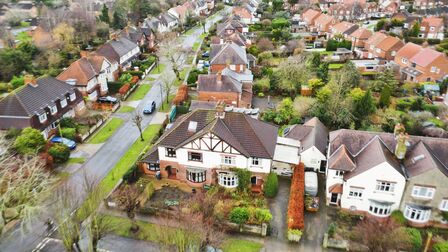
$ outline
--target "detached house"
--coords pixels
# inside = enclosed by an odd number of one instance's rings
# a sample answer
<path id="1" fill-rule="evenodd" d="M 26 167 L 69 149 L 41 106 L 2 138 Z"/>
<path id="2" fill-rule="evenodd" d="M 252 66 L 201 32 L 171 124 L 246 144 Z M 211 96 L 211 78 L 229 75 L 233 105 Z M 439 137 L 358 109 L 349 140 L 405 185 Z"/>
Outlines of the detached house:
<path id="1" fill-rule="evenodd" d="M 105 57 L 97 55 L 89 55 L 91 56 L 84 57 L 74 62 L 66 69 L 62 73 L 57 76 L 58 80 L 64 81 L 69 84 L 76 87 L 81 92 L 83 96 L 87 96 L 92 101 L 96 101 L 99 96 L 107 95 L 108 91 L 107 80 L 112 81 L 114 80 L 111 68 L 111 64 Z"/>
<path id="2" fill-rule="evenodd" d="M 311 168 L 317 171 L 325 172 L 326 166 L 326 154 L 328 139 L 328 130 L 324 124 L 316 117 L 315 117 L 301 125 L 294 125 L 289 128 L 284 132 L 283 137 L 296 140 L 299 142 L 299 150 L 300 162 L 304 163 L 305 167 Z"/>
<path id="3" fill-rule="evenodd" d="M 125 37 L 140 47 L 144 49 L 151 49 L 154 47 L 155 39 L 155 35 L 153 31 L 151 29 L 147 28 L 143 28 L 130 26 L 129 25 L 119 32 L 119 36 L 121 37 Z"/>
<path id="4" fill-rule="evenodd" d="M 128 39 L 124 37 L 118 37 L 120 38 L 115 38 L 99 47 L 96 51 L 97 54 L 105 57 L 111 64 L 111 71 L 114 75 L 115 80 L 116 79 L 120 68 L 126 68 L 130 66 L 132 61 L 136 59 L 140 54 L 140 50 L 139 46 Z"/>
<path id="5" fill-rule="evenodd" d="M 197 109 L 177 119 L 156 143 L 140 162 L 140 167 L 145 174 L 155 174 L 158 170 L 163 177 L 183 181 L 194 187 L 200 187 L 204 185 L 217 184 L 227 188 L 235 188 L 238 184 L 238 178 L 233 169 L 245 169 L 251 172 L 251 182 L 253 191 L 261 192 L 265 177 L 270 172 L 277 138 L 277 127 L 265 122 L 260 121 L 242 113 L 232 112 L 224 112 L 224 107 L 220 107 L 216 110 Z"/>
<path id="6" fill-rule="evenodd" d="M 217 35 L 220 36 L 237 32 L 244 34 L 248 33 L 249 29 L 248 25 L 238 20 L 232 18 L 222 23 L 218 23 L 217 26 Z"/>
<path id="7" fill-rule="evenodd" d="M 420 25 L 420 31 L 418 36 L 422 38 L 433 39 L 438 39 L 443 40 L 444 38 L 444 23 L 443 18 L 435 17 L 426 17 L 425 19 L 424 17 Z"/>
<path id="8" fill-rule="evenodd" d="M 415 82 L 426 82 L 443 80 L 448 73 L 448 58 L 445 54 L 429 48 L 424 48 L 418 45 L 411 43 L 407 43 L 404 47 L 399 50 L 395 59 L 395 63 L 399 65 L 400 67 L 401 80 Z"/>
<path id="9" fill-rule="evenodd" d="M 234 15 L 240 18 L 240 21 L 247 25 L 251 24 L 254 22 L 254 18 L 251 12 L 247 9 L 243 7 L 234 7 L 232 11 L 233 15 Z"/>
<path id="10" fill-rule="evenodd" d="M 255 59 L 251 54 L 246 54 L 246 50 L 242 47 L 232 42 L 228 42 L 223 44 L 212 44 L 210 52 L 210 70 L 213 74 L 223 70 L 227 67 L 234 71 L 242 73 L 255 64 Z"/>
<path id="11" fill-rule="evenodd" d="M 12 128 L 20 129 L 31 127 L 40 130 L 46 139 L 50 136 L 52 130 L 56 128 L 59 120 L 64 117 L 72 117 L 85 111 L 85 106 L 84 101 L 80 92 L 77 88 L 57 79 L 50 77 L 35 79 L 30 76 L 26 76 L 25 81 L 25 85 L 13 91 L 7 96 L 0 100 L 0 129 L 5 130 Z"/>

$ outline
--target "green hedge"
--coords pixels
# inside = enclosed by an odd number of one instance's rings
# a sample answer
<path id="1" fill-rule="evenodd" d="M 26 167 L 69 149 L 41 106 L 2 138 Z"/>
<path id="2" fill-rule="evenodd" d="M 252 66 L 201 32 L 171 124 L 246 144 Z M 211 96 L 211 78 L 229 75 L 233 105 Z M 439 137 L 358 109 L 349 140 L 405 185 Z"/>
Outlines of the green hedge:
<path id="1" fill-rule="evenodd" d="M 129 74 L 133 76 L 138 76 L 136 77 L 142 78 L 143 72 L 144 71 L 126 71 L 122 73 L 125 74 Z"/>
<path id="2" fill-rule="evenodd" d="M 433 251 L 436 252 L 444 252 L 448 251 L 448 242 L 441 242 L 439 243 L 435 243 L 437 244 L 433 245 Z"/>
<path id="3" fill-rule="evenodd" d="M 267 176 L 267 179 L 264 185 L 264 193 L 266 197 L 272 198 L 276 196 L 278 192 L 278 179 L 277 174 L 276 174 L 272 172 Z"/>
<path id="4" fill-rule="evenodd" d="M 119 89 L 124 85 L 120 82 L 108 82 L 108 89 L 111 94 L 115 94 L 118 93 Z"/>
<path id="5" fill-rule="evenodd" d="M 57 143 L 53 145 L 53 146 L 49 148 L 48 153 L 52 156 L 55 163 L 63 163 L 67 161 L 68 161 L 70 154 L 70 150 L 66 145 L 58 143 Z"/>
<path id="6" fill-rule="evenodd" d="M 249 219 L 249 212 L 248 208 L 241 207 L 237 207 L 231 210 L 229 217 L 230 221 L 237 224 L 242 224 L 246 223 Z"/>
<path id="7" fill-rule="evenodd" d="M 65 138 L 67 138 L 71 140 L 75 140 L 76 138 L 76 128 L 62 128 L 59 135 Z"/>
<path id="8" fill-rule="evenodd" d="M 412 228 L 405 228 L 405 232 L 408 234 L 410 243 L 412 246 L 412 251 L 416 251 L 414 252 L 420 251 L 423 243 L 421 234 L 418 229 Z"/>

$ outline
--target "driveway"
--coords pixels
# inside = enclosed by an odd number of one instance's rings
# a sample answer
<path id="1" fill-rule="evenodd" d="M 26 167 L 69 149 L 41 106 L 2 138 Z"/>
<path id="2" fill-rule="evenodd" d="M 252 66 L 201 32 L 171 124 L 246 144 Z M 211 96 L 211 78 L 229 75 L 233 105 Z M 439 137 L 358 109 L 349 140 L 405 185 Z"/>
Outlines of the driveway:
<path id="1" fill-rule="evenodd" d="M 105 177 L 126 152 L 139 136 L 139 132 L 130 119 L 129 117 L 123 124 L 103 145 L 100 149 L 67 179 L 64 184 L 77 192 L 78 207 L 85 200 L 86 196 L 83 187 L 84 178 L 87 177 L 98 182 Z M 49 201 L 49 206 L 40 214 L 27 230 L 22 230 L 19 224 L 11 231 L 1 236 L 0 243 L 0 251 L 5 252 L 10 252 L 31 251 L 42 243 L 47 234 L 45 222 L 48 218 L 52 218 L 54 215 L 51 208 L 51 204 Z M 153 82 L 151 89 L 136 107 L 136 111 L 142 111 L 145 101 L 151 100 L 156 101 L 158 108 L 162 99 L 166 94 L 161 91 L 162 80 L 157 80 Z M 202 28 L 190 35 L 185 37 L 185 42 L 192 45 L 198 39 L 202 32 Z M 155 115 L 144 116 L 142 124 L 144 129 L 150 124 Z M 209 25 L 222 19 L 222 15 L 217 15 L 206 22 Z M 166 62 L 162 58 L 161 62 Z"/>

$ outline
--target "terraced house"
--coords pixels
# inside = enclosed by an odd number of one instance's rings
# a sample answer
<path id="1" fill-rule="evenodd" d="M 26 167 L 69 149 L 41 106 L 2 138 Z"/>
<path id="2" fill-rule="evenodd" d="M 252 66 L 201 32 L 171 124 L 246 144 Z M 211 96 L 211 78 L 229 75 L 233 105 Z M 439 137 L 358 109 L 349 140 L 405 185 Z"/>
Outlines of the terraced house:
<path id="1" fill-rule="evenodd" d="M 252 190 L 260 192 L 266 175 L 270 172 L 277 139 L 277 127 L 268 123 L 257 120 L 243 113 L 231 112 L 224 112 L 223 107 L 218 106 L 217 110 L 197 109 L 183 116 L 175 121 L 140 162 L 140 167 L 145 174 L 155 174 L 158 170 L 163 177 L 183 181 L 192 186 L 199 187 L 216 183 L 227 188 L 235 188 L 238 184 L 238 177 L 232 169 L 248 169 L 251 173 Z"/>
<path id="2" fill-rule="evenodd" d="M 448 175 L 448 139 L 414 136 L 409 136 L 400 131 L 400 127 L 396 127 L 395 134 L 349 130 L 339 130 L 331 132 L 328 155 L 327 180 L 326 190 L 327 204 L 337 205 L 346 210 L 382 218 L 388 217 L 395 210 L 401 210 L 411 225 L 420 226 L 434 225 L 447 227 L 446 223 L 441 214 L 448 211 L 448 187 L 446 183 Z"/>

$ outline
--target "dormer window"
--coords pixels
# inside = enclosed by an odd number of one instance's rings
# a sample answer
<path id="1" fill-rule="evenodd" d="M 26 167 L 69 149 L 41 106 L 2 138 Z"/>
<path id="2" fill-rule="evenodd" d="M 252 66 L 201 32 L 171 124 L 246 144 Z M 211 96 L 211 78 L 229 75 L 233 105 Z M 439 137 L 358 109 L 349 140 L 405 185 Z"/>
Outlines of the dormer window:
<path id="1" fill-rule="evenodd" d="M 435 73 L 437 69 L 435 66 L 432 66 L 430 70 L 432 73 Z"/>
<path id="2" fill-rule="evenodd" d="M 405 58 L 402 58 L 401 60 L 403 64 L 407 64 L 408 62 L 409 61 Z"/>
<path id="3" fill-rule="evenodd" d="M 53 115 L 57 113 L 57 109 L 56 105 L 49 107 L 51 115 L 52 114 Z"/>
<path id="4" fill-rule="evenodd" d="M 72 93 L 71 95 L 70 93 L 70 101 L 74 101 L 76 98 L 76 93 Z"/>
<path id="5" fill-rule="evenodd" d="M 44 123 L 47 119 L 46 113 L 44 112 L 43 114 L 39 115 L 39 121 L 42 123 Z"/>
<path id="6" fill-rule="evenodd" d="M 60 102 L 61 108 L 65 108 L 67 105 L 67 101 L 64 97 Z"/>

